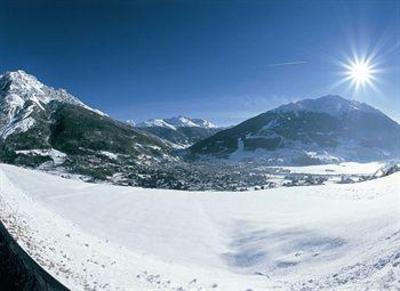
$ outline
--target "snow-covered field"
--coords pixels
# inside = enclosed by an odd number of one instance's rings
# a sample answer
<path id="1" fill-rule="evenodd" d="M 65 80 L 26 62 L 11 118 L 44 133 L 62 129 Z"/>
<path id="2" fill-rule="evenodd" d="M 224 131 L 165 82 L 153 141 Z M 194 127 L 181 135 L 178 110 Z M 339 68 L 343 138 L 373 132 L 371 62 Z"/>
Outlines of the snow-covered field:
<path id="1" fill-rule="evenodd" d="M 317 186 L 280 188 L 251 192 L 191 192 L 156 190 L 85 183 L 81 181 L 69 180 L 37 171 L 22 169 L 14 166 L 0 165 L 0 218 L 28 252 L 53 275 L 73 290 L 313 290 L 400 290 L 400 173 L 356 184 L 333 184 Z"/>
<path id="2" fill-rule="evenodd" d="M 324 175 L 328 174 L 333 175 L 371 175 L 375 173 L 378 169 L 384 166 L 384 162 L 371 162 L 367 163 L 347 162 L 341 162 L 343 163 L 330 164 L 326 164 L 306 166 L 297 166 L 289 167 L 291 166 L 278 167 L 282 169 L 287 170 L 291 173 L 306 174 Z"/>

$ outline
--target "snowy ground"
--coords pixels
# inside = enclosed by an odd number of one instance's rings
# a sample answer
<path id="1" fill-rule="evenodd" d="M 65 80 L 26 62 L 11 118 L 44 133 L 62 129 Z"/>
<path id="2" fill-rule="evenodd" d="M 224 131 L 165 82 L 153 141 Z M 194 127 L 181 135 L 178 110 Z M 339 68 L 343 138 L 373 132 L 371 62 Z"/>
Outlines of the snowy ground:
<path id="1" fill-rule="evenodd" d="M 22 169 L 14 166 L 0 165 L 0 218 L 23 246 L 37 261 L 62 282 L 74 290 L 318 290 L 400 290 L 400 172 L 378 179 L 355 184 L 333 184 L 317 186 L 280 188 L 253 192 L 186 192 L 157 190 L 94 184 L 65 179 L 37 171 Z"/>
<path id="2" fill-rule="evenodd" d="M 367 163 L 345 162 L 341 162 L 343 163 L 329 164 L 314 165 L 308 166 L 288 167 L 278 167 L 282 169 L 287 170 L 291 173 L 296 173 L 300 174 L 307 173 L 305 174 L 324 175 L 328 174 L 333 175 L 371 175 L 375 173 L 378 169 L 384 165 L 384 162 L 371 162 Z M 276 168 L 275 166 L 270 168 Z"/>

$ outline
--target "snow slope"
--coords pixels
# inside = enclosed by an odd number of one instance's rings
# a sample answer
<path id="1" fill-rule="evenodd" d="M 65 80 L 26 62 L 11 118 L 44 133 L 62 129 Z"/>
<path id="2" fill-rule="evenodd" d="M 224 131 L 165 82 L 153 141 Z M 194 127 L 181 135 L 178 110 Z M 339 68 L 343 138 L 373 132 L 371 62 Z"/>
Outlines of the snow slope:
<path id="1" fill-rule="evenodd" d="M 355 184 L 334 184 L 318 186 L 282 188 L 247 193 L 211 192 L 192 192 L 157 190 L 94 184 L 68 180 L 40 172 L 0 164 L 0 217 L 21 244 L 36 260 L 64 283 L 75 290 L 93 289 L 98 290 L 345 290 L 399 290 L 400 280 L 400 173 L 374 180 Z"/>
<path id="2" fill-rule="evenodd" d="M 287 170 L 291 173 L 305 173 L 309 174 L 322 175 L 330 174 L 335 175 L 372 175 L 382 167 L 386 164 L 383 162 L 355 163 L 357 162 L 342 162 L 344 163 L 328 164 L 316 165 L 292 167 L 291 166 L 283 167 L 279 167 L 279 168 Z M 278 168 L 276 167 L 270 167 L 273 168 Z"/>

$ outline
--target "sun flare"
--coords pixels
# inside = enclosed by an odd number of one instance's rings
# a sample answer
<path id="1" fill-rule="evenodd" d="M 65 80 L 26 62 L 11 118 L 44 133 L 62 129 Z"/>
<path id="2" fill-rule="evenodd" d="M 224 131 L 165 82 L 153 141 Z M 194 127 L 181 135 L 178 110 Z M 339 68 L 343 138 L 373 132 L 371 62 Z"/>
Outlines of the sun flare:
<path id="1" fill-rule="evenodd" d="M 370 81 L 372 76 L 372 72 L 371 68 L 368 63 L 362 62 L 358 63 L 356 63 L 352 65 L 350 72 L 349 72 L 353 81 L 359 83 L 364 83 Z"/>
<path id="2" fill-rule="evenodd" d="M 366 87 L 368 84 L 370 87 L 374 87 L 373 81 L 377 80 L 375 77 L 376 71 L 375 66 L 370 59 L 362 58 L 355 58 L 355 59 L 348 61 L 348 63 L 344 65 L 345 69 L 346 69 L 345 74 L 345 79 L 351 82 L 353 86 L 357 89 L 360 87 Z"/>

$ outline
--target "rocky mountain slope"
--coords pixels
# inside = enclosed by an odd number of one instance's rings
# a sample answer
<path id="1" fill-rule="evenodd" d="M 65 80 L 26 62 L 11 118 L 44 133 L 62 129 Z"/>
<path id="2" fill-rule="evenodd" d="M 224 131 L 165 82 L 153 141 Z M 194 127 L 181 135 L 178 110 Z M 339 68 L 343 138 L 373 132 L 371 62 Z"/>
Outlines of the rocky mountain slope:
<path id="1" fill-rule="evenodd" d="M 194 158 L 228 158 L 232 160 L 265 160 L 271 163 L 309 164 L 325 162 L 346 161 L 364 161 L 386 159 L 398 156 L 400 151 L 400 125 L 376 109 L 366 104 L 336 96 L 330 95 L 315 99 L 307 99 L 294 103 L 287 104 L 259 115 L 229 129 L 222 131 L 207 139 L 199 142 L 188 149 L 189 157 Z"/>
<path id="2" fill-rule="evenodd" d="M 155 164 L 176 159 L 170 146 L 158 138 L 148 133 L 112 119 L 105 114 L 88 106 L 64 90 L 57 90 L 43 84 L 33 76 L 21 71 L 6 73 L 0 76 L 0 161 L 36 167 L 51 168 L 68 172 L 86 175 L 93 178 L 108 179 L 127 179 L 135 184 L 146 169 Z"/>
<path id="3" fill-rule="evenodd" d="M 221 130 L 215 125 L 209 121 L 202 119 L 196 119 L 183 116 L 176 117 L 165 119 L 151 119 L 138 124 L 137 126 L 171 143 L 174 148 L 186 148 L 201 140 L 207 138 Z"/>

